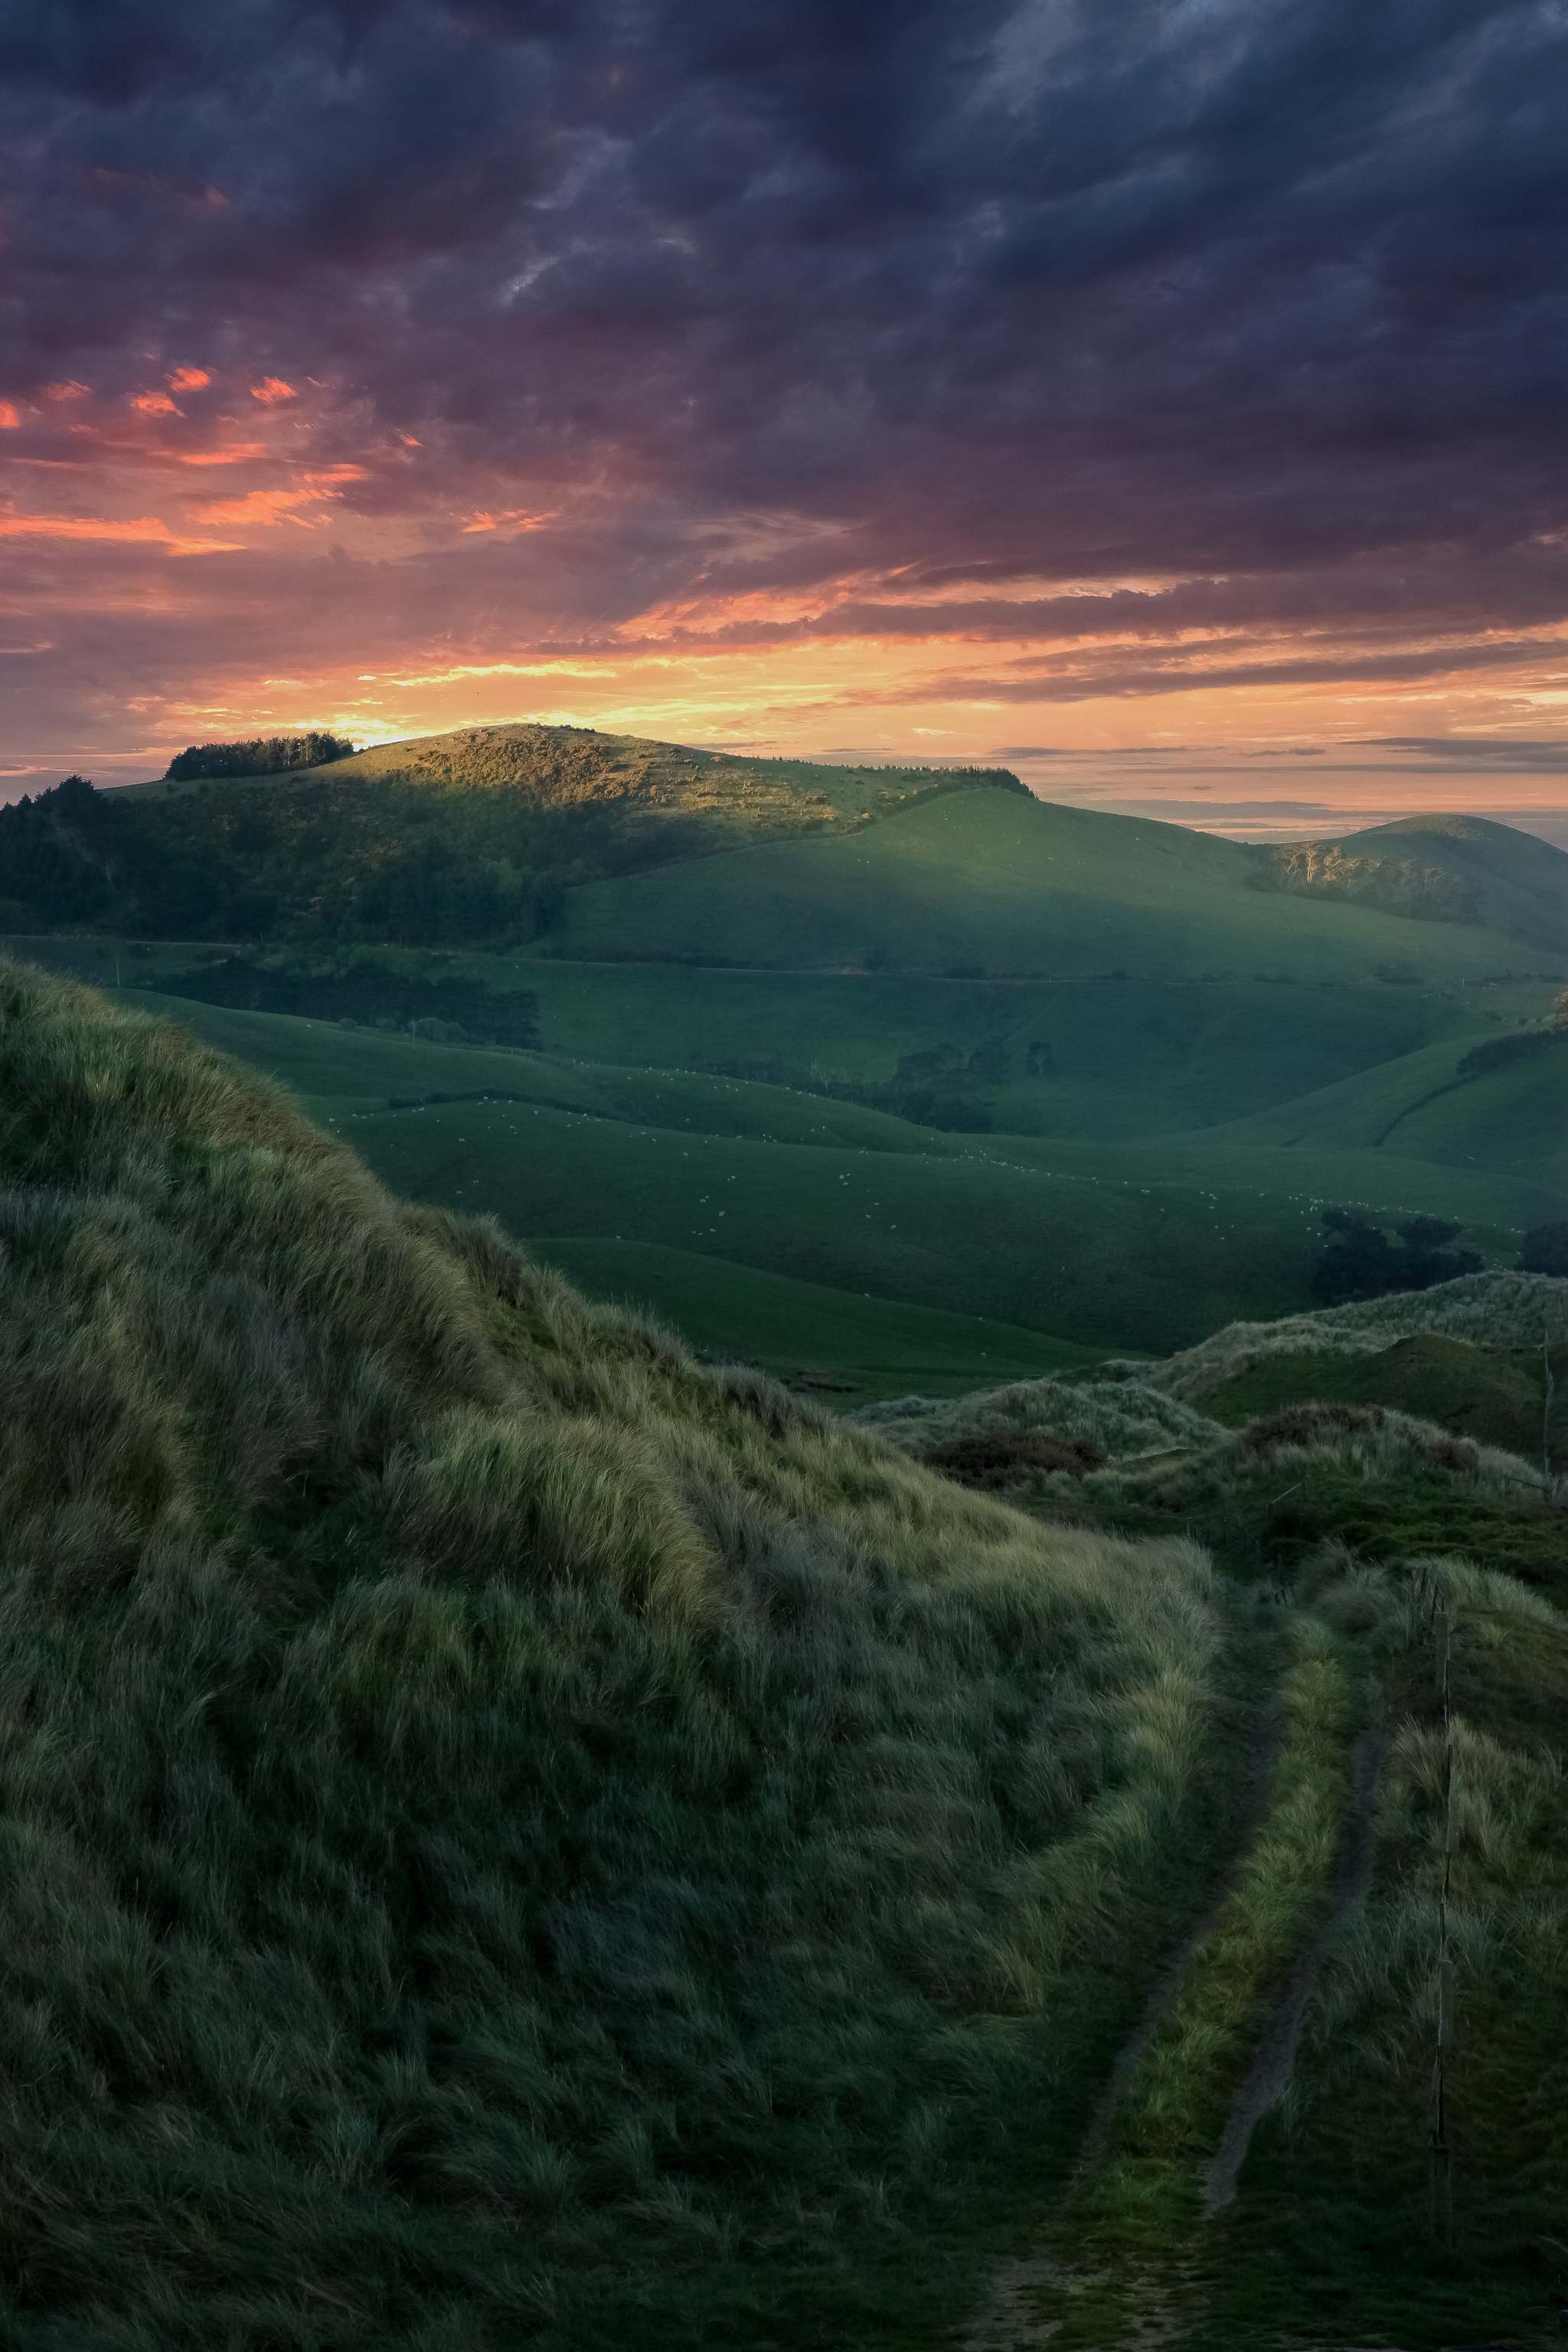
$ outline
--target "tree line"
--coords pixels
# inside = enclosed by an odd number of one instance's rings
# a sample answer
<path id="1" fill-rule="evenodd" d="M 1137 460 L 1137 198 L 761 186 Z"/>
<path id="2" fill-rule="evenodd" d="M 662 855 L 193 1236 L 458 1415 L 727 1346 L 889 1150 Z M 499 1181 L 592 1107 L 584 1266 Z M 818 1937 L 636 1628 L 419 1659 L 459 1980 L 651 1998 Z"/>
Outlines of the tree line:
<path id="1" fill-rule="evenodd" d="M 352 741 L 319 730 L 296 735 L 269 737 L 190 746 L 174 755 L 165 772 L 166 780 L 182 781 L 266 774 L 318 767 L 353 754 L 356 747 Z"/>

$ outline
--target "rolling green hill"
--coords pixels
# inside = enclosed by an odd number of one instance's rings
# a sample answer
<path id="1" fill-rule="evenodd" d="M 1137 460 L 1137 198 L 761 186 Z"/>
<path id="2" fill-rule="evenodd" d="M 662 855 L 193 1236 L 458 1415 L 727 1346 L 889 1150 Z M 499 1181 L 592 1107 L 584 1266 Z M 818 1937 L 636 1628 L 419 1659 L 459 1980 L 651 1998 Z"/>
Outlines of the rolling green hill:
<path id="1" fill-rule="evenodd" d="M 421 791 L 439 803 L 481 794 L 548 810 L 593 805 L 664 817 L 698 817 L 717 828 L 715 840 L 864 822 L 931 794 L 969 789 L 980 779 L 989 789 L 1026 790 L 1007 770 L 850 765 L 731 754 L 585 728 L 508 721 L 374 746 L 321 766 L 222 781 L 270 789 L 300 782 L 339 792 L 362 783 Z M 205 789 L 199 780 L 153 782 L 123 789 L 127 797 L 150 803 L 189 797 Z"/>
<path id="2" fill-rule="evenodd" d="M 1482 923 L 1561 961 L 1568 950 L 1568 854 L 1539 838 L 1494 821 L 1466 815 L 1419 815 L 1362 830 L 1343 840 L 1300 843 L 1276 847 L 1267 853 L 1281 887 L 1316 896 L 1341 897 L 1423 919 Z"/>
<path id="3" fill-rule="evenodd" d="M 100 793 L 80 778 L 0 810 L 0 921 L 19 929 L 85 926 L 191 939 L 521 942 L 551 929 L 567 892 L 589 879 L 783 834 L 861 830 L 908 806 L 975 788 L 1028 797 L 1008 771 L 868 770 L 741 758 L 581 730 L 515 725 L 462 730 L 262 776 L 168 781 Z"/>
<path id="4" fill-rule="evenodd" d="M 1000 1135 L 951 1136 L 851 1105 L 753 1083 L 446 1045 L 124 992 L 121 1003 L 155 1005 L 200 1036 L 284 1080 L 401 1194 L 496 1213 L 521 1240 L 619 1251 L 644 1244 L 711 1262 L 691 1325 L 684 1325 L 667 1262 L 650 1298 L 694 1338 L 792 1370 L 812 1363 L 856 1379 L 876 1364 L 876 1391 L 900 1383 L 879 1342 L 830 1318 L 816 1349 L 792 1339 L 781 1363 L 755 1274 L 838 1292 L 875 1318 L 894 1304 L 972 1318 L 1079 1349 L 1167 1351 L 1237 1318 L 1279 1314 L 1303 1303 L 1321 1206 L 1345 1202 L 1389 1216 L 1419 1213 L 1460 1216 L 1493 1255 L 1508 1255 L 1521 1229 L 1556 1213 L 1563 1196 L 1549 1180 L 1504 1169 L 1476 1171 L 1344 1147 L 1278 1150 L 1199 1136 L 1091 1142 Z M 973 1334 L 974 1380 L 986 1380 L 991 1339 Z M 731 1289 L 729 1328 L 719 1327 L 715 1282 Z"/>
<path id="5" fill-rule="evenodd" d="M 1001 772 L 897 772 L 733 758 L 583 730 L 514 725 L 385 746 L 309 772 L 47 796 L 19 819 L 46 899 L 79 854 L 103 930 L 30 938 L 41 959 L 135 992 L 284 1081 L 403 1193 L 499 1212 L 518 1237 L 582 1251 L 620 1296 L 642 1265 L 655 1302 L 706 1346 L 853 1380 L 856 1396 L 898 1382 L 887 1313 L 955 1317 L 980 1327 L 963 1337 L 903 1326 L 921 1364 L 983 1379 L 995 1346 L 1166 1351 L 1234 1318 L 1305 1306 L 1323 1208 L 1457 1218 L 1490 1262 L 1509 1260 L 1522 1229 L 1568 1210 L 1567 1065 L 1552 1049 L 1486 1064 L 1517 1024 L 1540 1021 L 1554 993 L 1543 915 L 1555 856 L 1501 827 L 1433 820 L 1344 845 L 1384 877 L 1360 898 L 1293 885 L 1272 854 L 1171 825 L 1040 803 Z M 117 898 L 170 919 L 141 942 L 106 928 Z M 1386 890 L 1388 856 L 1456 886 Z M 249 924 L 244 941 L 202 942 L 197 910 L 218 929 Z M 817 1299 L 826 1345 L 805 1344 L 805 1300 Z"/>
<path id="6" fill-rule="evenodd" d="M 1541 950 L 1478 923 L 1415 921 L 1380 909 L 1258 887 L 1264 871 L 1250 847 L 1147 820 L 1117 817 L 980 789 L 916 808 L 852 837 L 768 845 L 732 853 L 717 870 L 691 861 L 573 892 L 551 937 L 551 951 L 576 958 L 690 959 L 742 965 L 953 970 L 1071 978 L 1124 971 L 1144 978 L 1243 977 L 1283 971 L 1297 979 L 1469 979 L 1535 970 Z"/>
<path id="7" fill-rule="evenodd" d="M 1499 1067 L 1465 1069 L 1476 1040 L 1437 1044 L 1353 1075 L 1324 1089 L 1210 1130 L 1212 1144 L 1245 1150 L 1257 1146 L 1359 1149 L 1470 1168 L 1511 1169 L 1561 1185 L 1568 1172 L 1568 1040 L 1541 1039 L 1541 1049 Z"/>
<path id="8" fill-rule="evenodd" d="M 377 951 L 374 961 L 416 975 L 431 996 L 454 981 L 476 992 L 475 1034 L 505 1031 L 516 1024 L 510 1007 L 531 999 L 540 1045 L 553 1056 L 632 1067 L 752 1076 L 792 1089 L 887 1086 L 905 1058 L 938 1048 L 982 1069 L 963 1082 L 1003 1132 L 1074 1136 L 1162 1135 L 1246 1118 L 1450 1038 L 1459 1055 L 1498 1025 L 1545 1008 L 1549 989 L 1418 987 L 1340 982 L 953 980 L 932 974 L 772 971 L 406 950 Z M 14 951 L 101 986 L 133 983 L 185 995 L 219 990 L 226 965 L 223 950 L 38 937 L 12 940 Z M 277 958 L 289 970 L 309 960 Z"/>
<path id="9" fill-rule="evenodd" d="M 700 1367 L 658 1328 L 584 1300 L 479 1220 L 399 1202 L 263 1079 L 162 1023 L 15 965 L 0 965 L 0 1517 L 5 1638 L 0 2302 L 18 2348 L 112 2345 L 120 2352 L 933 2352 L 1038 2339 L 1087 2347 L 1474 2343 L 1542 2347 L 1561 2331 L 1567 1653 L 1560 1527 L 1522 1463 L 1399 1415 L 1300 1416 L 1221 1433 L 1204 1413 L 1046 1382 L 1075 1426 L 1119 1421 L 1137 1442 L 1098 1469 L 1037 1475 L 1021 1509 L 973 1493 L 742 1369 Z M 1444 2093 L 1456 2151 L 1454 2228 L 1432 2247 L 1431 2092 L 1437 1989 L 1455 2031 Z M 1436 1525 L 1519 1571 L 1398 1548 Z M 628 1122 L 514 1104 L 489 1108 L 636 1137 Z M 831 1150 L 710 1138 L 711 1150 L 833 1159 Z M 1008 1388 L 963 1426 L 1016 1418 Z M 361 1112 L 363 1131 L 437 1113 Z"/>

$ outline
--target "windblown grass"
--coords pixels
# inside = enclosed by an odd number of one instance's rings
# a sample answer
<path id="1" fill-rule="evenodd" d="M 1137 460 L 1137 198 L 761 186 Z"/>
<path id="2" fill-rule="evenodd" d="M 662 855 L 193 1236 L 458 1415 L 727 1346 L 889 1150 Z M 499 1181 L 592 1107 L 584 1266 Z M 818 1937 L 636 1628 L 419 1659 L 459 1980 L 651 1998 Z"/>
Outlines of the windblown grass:
<path id="1" fill-rule="evenodd" d="M 1429 1288 L 1259 1323 L 1234 1323 L 1157 1366 L 1139 1366 L 1137 1376 L 1177 1399 L 1194 1405 L 1275 1355 L 1309 1350 L 1376 1351 L 1412 1333 L 1435 1333 L 1497 1348 L 1539 1348 L 1545 1331 L 1555 1340 L 1568 1331 L 1568 1282 L 1543 1276 L 1492 1269 Z"/>
<path id="2" fill-rule="evenodd" d="M 1083 2099 L 1081 2018 L 1152 1937 L 1201 1782 L 1221 1617 L 1200 1549 L 1042 1527 L 939 1479 L 748 1372 L 703 1370 L 656 1325 L 588 1304 L 480 1223 L 401 1205 L 267 1086 L 166 1029 L 15 966 L 0 966 L 0 1525 L 6 1935 L 0 1948 L 0 2293 L 26 2341 L 153 2347 L 506 2347 L 741 2340 L 758 2280 L 812 2271 L 827 2296 L 846 2252 L 952 2197 L 1015 2118 L 1046 2138 Z"/>
<path id="3" fill-rule="evenodd" d="M 968 1461 L 987 1469 L 987 1483 L 1010 1486 L 1053 1468 L 1081 1472 L 1110 1461 L 1212 1443 L 1221 1434 L 1219 1425 L 1184 1404 L 1135 1381 L 1077 1382 L 1050 1379 L 1021 1381 L 950 1400 L 910 1396 L 868 1406 L 851 1417 L 910 1456 L 942 1468 Z"/>

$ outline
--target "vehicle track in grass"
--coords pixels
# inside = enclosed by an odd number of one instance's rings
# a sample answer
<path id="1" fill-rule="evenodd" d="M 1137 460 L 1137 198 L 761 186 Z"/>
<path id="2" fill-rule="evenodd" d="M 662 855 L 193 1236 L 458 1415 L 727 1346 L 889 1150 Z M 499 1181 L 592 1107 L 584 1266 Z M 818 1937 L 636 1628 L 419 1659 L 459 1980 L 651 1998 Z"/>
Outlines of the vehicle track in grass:
<path id="1" fill-rule="evenodd" d="M 1369 1692 L 1366 1718 L 1352 1750 L 1350 1795 L 1326 1915 L 1297 1958 L 1260 2041 L 1251 2069 L 1237 2094 L 1220 2143 L 1204 2173 L 1203 2209 L 1207 2219 L 1232 2203 L 1256 2127 L 1288 2096 L 1309 2004 L 1323 1965 L 1334 1943 L 1366 1899 L 1373 1870 L 1375 1817 L 1384 1745 L 1381 1696 L 1374 1685 Z"/>
<path id="2" fill-rule="evenodd" d="M 1037 2352 L 1037 2347 L 1098 2345 L 1109 2352 L 1152 2352 L 1189 2340 L 1207 2302 L 1196 2231 L 1191 2242 L 1161 2258 L 1130 2246 L 1111 2263 L 1099 2246 L 1082 2262 L 1037 2255 L 1006 2262 L 994 2271 L 985 2302 L 962 2338 L 963 2352 Z M 1335 1861 L 1321 1916 L 1262 2013 L 1254 2057 L 1197 2184 L 1205 2220 L 1232 2202 L 1257 2126 L 1288 2095 L 1311 1994 L 1331 1948 L 1365 1899 L 1373 1874 L 1375 1818 L 1384 1747 L 1381 1690 L 1368 1683 L 1360 1727 L 1349 1749 L 1349 1780 Z M 1136 2022 L 1119 2049 L 1080 2145 L 1075 2177 L 1079 2189 L 1089 2187 L 1107 2158 L 1119 2113 L 1157 2040 L 1162 2021 L 1238 1889 L 1269 1817 L 1269 1800 L 1282 1729 L 1281 1694 L 1277 1685 L 1254 1702 L 1230 1855 L 1199 1916 L 1159 1963 Z"/>

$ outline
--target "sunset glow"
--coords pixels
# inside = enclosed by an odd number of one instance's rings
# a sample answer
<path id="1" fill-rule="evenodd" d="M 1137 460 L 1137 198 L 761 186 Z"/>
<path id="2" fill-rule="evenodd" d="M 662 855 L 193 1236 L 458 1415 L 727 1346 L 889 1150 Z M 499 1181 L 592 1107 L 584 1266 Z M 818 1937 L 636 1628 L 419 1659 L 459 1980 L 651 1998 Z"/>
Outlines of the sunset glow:
<path id="1" fill-rule="evenodd" d="M 180 117 L 181 41 L 149 11 L 142 63 L 103 83 L 41 54 L 21 99 L 35 135 L 5 142 L 8 261 L 35 327 L 0 362 L 0 634 L 6 642 L 3 792 L 81 766 L 106 782 L 155 772 L 189 739 L 322 724 L 373 741 L 488 718 L 537 715 L 738 748 L 1009 762 L 1044 793 L 1240 831 L 1331 829 L 1400 809 L 1479 807 L 1551 828 L 1568 803 L 1568 521 L 1557 407 L 1542 389 L 1565 320 L 1550 248 L 1495 225 L 1550 165 L 1551 134 L 1531 108 L 1543 48 L 1563 40 L 1534 7 L 1489 11 L 1489 38 L 1389 36 L 1363 56 L 1327 8 L 1139 12 L 1150 72 L 1134 89 L 1088 11 L 1040 1 L 967 14 L 962 43 L 941 11 L 908 11 L 868 52 L 818 26 L 808 58 L 780 30 L 730 60 L 718 32 L 600 24 L 516 40 L 492 17 L 402 7 L 271 50 L 258 16 L 244 95 Z M 1438 242 L 1466 273 L 1463 303 L 1446 299 L 1431 257 Z M 1310 118 L 1290 101 L 1309 54 L 1320 60 Z"/>

